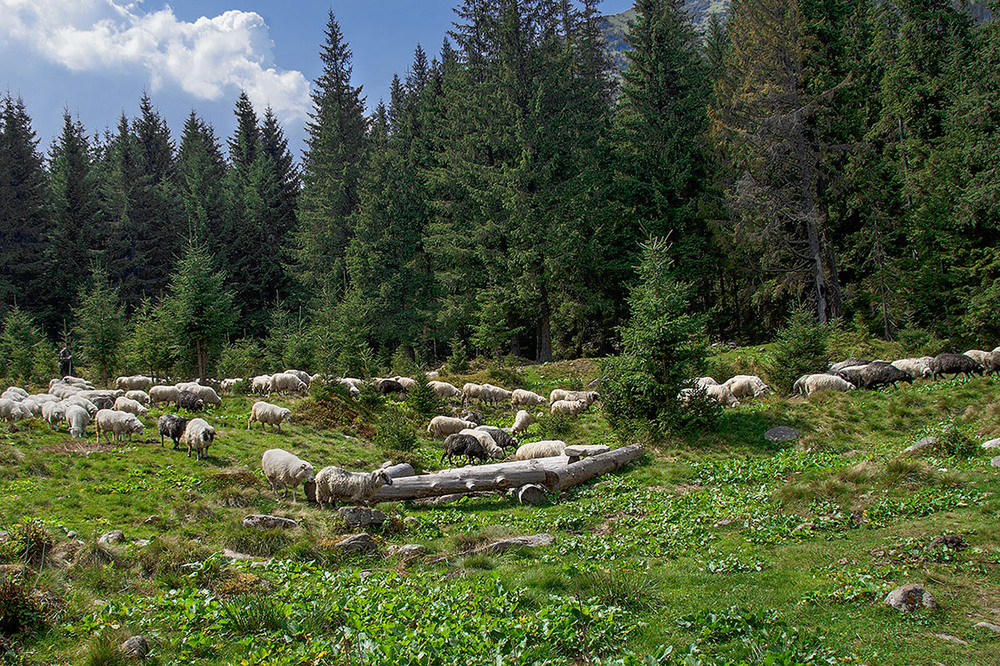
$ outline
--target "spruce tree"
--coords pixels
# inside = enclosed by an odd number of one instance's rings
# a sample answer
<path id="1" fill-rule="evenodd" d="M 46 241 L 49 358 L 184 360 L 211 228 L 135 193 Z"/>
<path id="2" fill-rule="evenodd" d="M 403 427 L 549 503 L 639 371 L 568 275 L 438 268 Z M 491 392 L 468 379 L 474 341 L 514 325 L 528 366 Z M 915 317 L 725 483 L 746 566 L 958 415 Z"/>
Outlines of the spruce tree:
<path id="1" fill-rule="evenodd" d="M 331 11 L 325 33 L 326 40 L 319 53 L 324 70 L 315 83 L 312 98 L 314 107 L 307 125 L 306 150 L 303 161 L 303 189 L 298 215 L 299 226 L 296 235 L 297 269 L 301 282 L 316 291 L 328 286 L 334 294 L 343 294 L 347 286 L 344 254 L 353 233 L 350 220 L 358 204 L 357 186 L 360 164 L 363 154 L 366 125 L 361 88 L 351 84 L 351 52 Z"/>
<path id="2" fill-rule="evenodd" d="M 118 289 L 110 284 L 107 271 L 96 265 L 91 271 L 90 278 L 84 282 L 79 291 L 79 304 L 74 312 L 76 323 L 74 330 L 81 347 L 82 355 L 92 369 L 99 370 L 100 385 L 107 385 L 111 369 L 114 368 L 121 354 L 126 334 L 124 306 L 121 301 Z"/>
<path id="3" fill-rule="evenodd" d="M 225 212 L 224 184 L 227 172 L 225 161 L 217 138 L 211 125 L 207 124 L 192 111 L 184 125 L 177 161 L 178 182 L 187 221 L 187 237 L 193 242 L 202 243 L 214 248 L 223 244 L 223 228 Z"/>

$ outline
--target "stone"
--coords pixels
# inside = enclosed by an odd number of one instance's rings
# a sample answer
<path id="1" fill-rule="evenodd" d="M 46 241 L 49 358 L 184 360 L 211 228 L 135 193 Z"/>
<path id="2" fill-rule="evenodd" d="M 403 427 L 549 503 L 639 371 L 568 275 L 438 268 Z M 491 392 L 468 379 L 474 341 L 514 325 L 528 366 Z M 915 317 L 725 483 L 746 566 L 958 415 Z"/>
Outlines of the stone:
<path id="1" fill-rule="evenodd" d="M 943 535 L 933 539 L 927 547 L 927 550 L 931 550 L 945 547 L 951 550 L 958 551 L 966 550 L 968 546 L 964 541 L 960 535 Z"/>
<path id="2" fill-rule="evenodd" d="M 66 537 L 69 539 L 74 540 L 72 539 L 77 539 L 78 535 L 76 531 L 71 530 L 67 532 Z"/>
<path id="3" fill-rule="evenodd" d="M 782 442 L 792 441 L 800 437 L 799 431 L 787 426 L 778 426 L 767 431 L 764 435 L 765 439 L 771 442 L 779 443 Z"/>
<path id="4" fill-rule="evenodd" d="M 147 539 L 139 539 L 135 541 L 135 545 L 139 547 L 143 547 L 148 546 L 151 542 L 151 540 Z"/>
<path id="5" fill-rule="evenodd" d="M 728 526 L 734 523 L 734 520 L 730 519 L 721 519 L 713 524 L 713 528 L 719 528 Z"/>
<path id="6" fill-rule="evenodd" d="M 408 559 L 423 556 L 426 552 L 426 547 L 420 544 L 407 544 L 403 545 L 390 545 L 385 549 L 386 556 L 393 557 L 399 557 L 403 559 Z"/>
<path id="7" fill-rule="evenodd" d="M 904 450 L 904 454 L 916 455 L 927 449 L 932 448 L 936 445 L 938 440 L 937 437 L 929 436 L 919 440 L 914 444 L 908 447 Z"/>
<path id="8" fill-rule="evenodd" d="M 378 551 L 378 546 L 374 539 L 369 535 L 365 533 L 360 533 L 348 536 L 335 543 L 333 547 L 344 553 L 351 554 L 372 554 Z"/>
<path id="9" fill-rule="evenodd" d="M 968 645 L 967 641 L 961 639 L 951 635 L 946 634 L 936 633 L 935 636 L 940 639 L 962 645 Z"/>
<path id="10" fill-rule="evenodd" d="M 1000 456 L 998 456 L 991 459 L 991 466 L 995 468 L 1000 468 Z"/>
<path id="11" fill-rule="evenodd" d="M 338 513 L 348 527 L 366 527 L 370 525 L 382 525 L 385 521 L 385 514 L 380 510 L 362 507 L 351 506 L 338 508 Z"/>
<path id="12" fill-rule="evenodd" d="M 588 383 L 587 386 L 589 389 L 593 389 L 597 388 L 600 382 L 600 378 L 596 378 Z"/>
<path id="13" fill-rule="evenodd" d="M 120 530 L 114 530 L 101 535 L 98 539 L 97 544 L 106 546 L 111 544 L 123 542 L 125 539 L 124 531 Z"/>
<path id="14" fill-rule="evenodd" d="M 296 521 L 291 519 L 270 515 L 253 514 L 245 516 L 241 524 L 245 528 L 264 530 L 279 528 L 287 529 L 299 526 Z"/>
<path id="15" fill-rule="evenodd" d="M 149 645 L 145 637 L 140 636 L 134 636 L 126 640 L 121 646 L 121 650 L 124 654 L 141 659 L 145 658 L 149 654 L 150 650 Z"/>
<path id="16" fill-rule="evenodd" d="M 885 603 L 902 612 L 911 612 L 921 607 L 932 609 L 937 608 L 937 604 L 932 595 L 919 584 L 908 584 L 897 588 L 888 594 L 884 601 Z"/>
<path id="17" fill-rule="evenodd" d="M 549 546 L 555 543 L 555 536 L 545 533 L 535 535 L 516 537 L 493 542 L 472 551 L 474 553 L 478 553 L 499 554 L 515 548 L 531 548 Z"/>
<path id="18" fill-rule="evenodd" d="M 248 554 L 242 553 L 237 552 L 229 549 L 223 549 L 223 555 L 228 558 L 235 561 L 248 561 L 258 559 Z"/>
<path id="19" fill-rule="evenodd" d="M 163 522 L 163 517 L 156 515 L 151 515 L 144 520 L 140 525 L 155 525 L 159 524 Z"/>
<path id="20" fill-rule="evenodd" d="M 1000 625 L 995 624 L 987 622 L 980 622 L 974 625 L 974 629 L 984 629 L 996 633 L 1000 633 Z"/>
<path id="21" fill-rule="evenodd" d="M 982 448 L 987 449 L 991 449 L 1000 448 L 1000 439 L 993 439 L 981 444 Z"/>

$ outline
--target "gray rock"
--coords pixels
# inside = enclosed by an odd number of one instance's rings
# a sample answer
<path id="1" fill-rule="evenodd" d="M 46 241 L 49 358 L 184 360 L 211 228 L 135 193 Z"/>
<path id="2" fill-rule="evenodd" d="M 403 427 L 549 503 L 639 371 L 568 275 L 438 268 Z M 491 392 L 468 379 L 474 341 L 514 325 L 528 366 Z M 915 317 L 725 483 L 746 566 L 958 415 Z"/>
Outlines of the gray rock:
<path id="1" fill-rule="evenodd" d="M 370 535 L 363 533 L 348 536 L 334 544 L 334 548 L 346 554 L 372 554 L 378 552 L 378 545 Z"/>
<path id="2" fill-rule="evenodd" d="M 70 539 L 76 539 L 78 536 L 77 532 L 71 530 L 66 533 L 67 538 Z"/>
<path id="3" fill-rule="evenodd" d="M 146 657 L 149 653 L 150 649 L 147 641 L 144 636 L 134 636 L 126 640 L 121 646 L 121 651 L 128 656 L 136 657 L 141 659 Z"/>
<path id="4" fill-rule="evenodd" d="M 287 529 L 297 527 L 298 523 L 294 520 L 271 515 L 252 514 L 245 516 L 241 524 L 245 528 L 264 530 L 279 528 Z"/>
<path id="5" fill-rule="evenodd" d="M 113 530 L 100 536 L 97 543 L 100 545 L 108 545 L 125 541 L 124 531 L 119 530 Z"/>
<path id="6" fill-rule="evenodd" d="M 995 468 L 1000 468 L 1000 456 L 998 456 L 991 459 L 991 466 Z"/>
<path id="7" fill-rule="evenodd" d="M 767 431 L 764 435 L 765 439 L 771 442 L 777 442 L 777 443 L 790 441 L 800 438 L 800 432 L 788 426 L 779 426 Z"/>
<path id="8" fill-rule="evenodd" d="M 946 547 L 951 550 L 958 551 L 966 550 L 969 547 L 959 535 L 943 535 L 933 539 L 927 547 L 927 550 L 931 550 L 939 548 Z"/>
<path id="9" fill-rule="evenodd" d="M 385 521 L 385 514 L 376 509 L 361 507 L 350 506 L 338 508 L 338 512 L 348 527 L 366 527 L 370 525 L 382 525 Z"/>
<path id="10" fill-rule="evenodd" d="M 914 444 L 908 447 L 904 450 L 904 454 L 915 455 L 920 453 L 926 449 L 933 448 L 936 444 L 938 440 L 937 437 L 929 436 L 919 440 Z"/>
<path id="11" fill-rule="evenodd" d="M 940 639 L 962 645 L 968 645 L 967 641 L 961 639 L 951 635 L 939 633 L 936 633 L 935 636 Z"/>
<path id="12" fill-rule="evenodd" d="M 407 544 L 403 545 L 390 545 L 385 549 L 386 556 L 394 557 L 399 557 L 403 559 L 408 559 L 421 556 L 426 553 L 426 547 L 420 544 Z"/>
<path id="13" fill-rule="evenodd" d="M 223 549 L 223 555 L 228 558 L 232 560 L 239 561 L 248 561 L 258 559 L 248 554 L 242 553 L 228 549 Z"/>
<path id="14" fill-rule="evenodd" d="M 151 515 L 144 520 L 141 524 L 144 525 L 156 525 L 163 522 L 163 518 L 158 515 Z"/>
<path id="15" fill-rule="evenodd" d="M 974 625 L 974 629 L 984 629 L 996 633 L 1000 633 L 1000 625 L 995 624 L 987 622 L 980 622 Z"/>
<path id="16" fill-rule="evenodd" d="M 143 547 L 148 546 L 151 542 L 151 540 L 147 539 L 139 539 L 135 541 L 135 545 L 139 547 Z"/>
<path id="17" fill-rule="evenodd" d="M 588 388 L 592 389 L 597 388 L 600 382 L 600 378 L 597 378 L 588 383 Z"/>
<path id="18" fill-rule="evenodd" d="M 476 549 L 471 552 L 478 553 L 499 554 L 514 548 L 531 548 L 549 546 L 555 542 L 555 536 L 545 533 L 536 535 L 524 536 L 501 540 L 486 545 Z"/>
<path id="19" fill-rule="evenodd" d="M 921 607 L 932 609 L 937 608 L 937 604 L 932 595 L 919 584 L 908 584 L 897 588 L 888 594 L 884 601 L 885 603 L 902 612 L 911 612 Z"/>
<path id="20" fill-rule="evenodd" d="M 989 449 L 1000 448 L 1000 439 L 994 439 L 984 442 L 981 446 L 985 449 Z"/>

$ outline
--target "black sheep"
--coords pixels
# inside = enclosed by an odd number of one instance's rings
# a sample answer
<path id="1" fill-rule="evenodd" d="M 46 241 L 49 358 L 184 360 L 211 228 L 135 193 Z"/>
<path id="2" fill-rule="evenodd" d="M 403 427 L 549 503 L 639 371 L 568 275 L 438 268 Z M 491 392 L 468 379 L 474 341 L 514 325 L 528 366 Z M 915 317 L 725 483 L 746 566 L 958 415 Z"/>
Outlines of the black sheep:
<path id="1" fill-rule="evenodd" d="M 829 373 L 838 376 L 854 385 L 856 388 L 863 388 L 862 377 L 862 371 L 869 365 L 867 364 L 850 367 L 846 367 Z"/>
<path id="2" fill-rule="evenodd" d="M 178 450 L 179 441 L 184 432 L 187 425 L 187 419 L 174 414 L 164 414 L 158 420 L 158 430 L 161 437 L 161 447 L 164 446 L 164 438 L 168 437 L 172 439 L 174 443 L 174 450 Z"/>
<path id="3" fill-rule="evenodd" d="M 398 381 L 391 379 L 384 379 L 379 382 L 378 387 L 381 394 L 386 395 L 391 393 L 396 394 L 404 394 L 408 391 Z"/>
<path id="4" fill-rule="evenodd" d="M 179 391 L 176 401 L 176 407 L 179 409 L 186 409 L 190 411 L 200 411 L 204 406 L 204 400 L 194 393 L 189 391 Z"/>
<path id="5" fill-rule="evenodd" d="M 967 376 L 974 374 L 984 375 L 984 367 L 974 359 L 963 354 L 956 354 L 946 353 L 937 355 L 931 362 L 930 365 L 932 373 L 932 377 L 936 379 L 947 374 L 953 374 L 956 379 L 959 374 L 963 374 Z"/>
<path id="6" fill-rule="evenodd" d="M 453 456 L 465 456 L 471 465 L 473 457 L 485 461 L 489 458 L 485 449 L 477 438 L 471 435 L 460 434 L 456 433 L 448 436 L 445 440 L 444 445 L 444 451 L 441 458 L 442 463 L 447 456 L 449 464 L 453 464 Z"/>
<path id="7" fill-rule="evenodd" d="M 490 435 L 501 449 L 516 448 L 519 446 L 518 440 L 508 433 L 500 428 L 492 426 L 480 426 L 475 429 L 483 431 Z"/>
<path id="8" fill-rule="evenodd" d="M 890 364 L 885 362 L 877 361 L 861 368 L 860 373 L 861 384 L 858 386 L 869 390 L 873 390 L 885 386 L 893 385 L 899 382 L 913 382 L 912 376 L 908 373 L 895 367 Z"/>
<path id="9" fill-rule="evenodd" d="M 112 409 L 114 405 L 114 399 L 106 395 L 94 395 L 93 397 L 89 398 L 92 404 L 93 404 L 99 409 Z"/>

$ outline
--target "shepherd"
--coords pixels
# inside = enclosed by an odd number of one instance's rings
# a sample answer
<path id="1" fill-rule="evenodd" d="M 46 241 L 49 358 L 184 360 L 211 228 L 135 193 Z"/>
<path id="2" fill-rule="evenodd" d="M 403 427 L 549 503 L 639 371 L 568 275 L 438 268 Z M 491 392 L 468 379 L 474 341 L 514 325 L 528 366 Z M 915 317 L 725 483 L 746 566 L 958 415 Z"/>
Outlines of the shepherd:
<path id="1" fill-rule="evenodd" d="M 72 352 L 68 343 L 59 351 L 58 360 L 60 377 L 64 377 L 72 375 Z"/>

